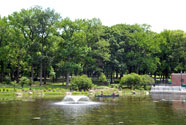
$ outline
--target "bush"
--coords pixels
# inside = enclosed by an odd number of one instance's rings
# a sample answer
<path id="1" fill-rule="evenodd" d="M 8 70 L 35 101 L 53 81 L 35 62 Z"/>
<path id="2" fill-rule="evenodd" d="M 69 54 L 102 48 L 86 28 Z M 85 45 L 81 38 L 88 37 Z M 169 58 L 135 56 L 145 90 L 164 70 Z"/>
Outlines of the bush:
<path id="1" fill-rule="evenodd" d="M 106 77 L 104 73 L 100 73 L 102 74 L 99 76 L 99 82 L 106 83 L 104 82 L 108 82 L 107 81 Z"/>
<path id="2" fill-rule="evenodd" d="M 6 84 L 10 84 L 11 82 L 11 78 L 9 76 L 5 76 L 4 80 Z"/>
<path id="3" fill-rule="evenodd" d="M 113 88 L 119 88 L 120 86 L 120 84 L 111 84 L 110 87 Z"/>
<path id="4" fill-rule="evenodd" d="M 14 80 L 15 81 L 11 81 L 11 85 L 16 86 L 17 84 L 18 83 Z"/>
<path id="5" fill-rule="evenodd" d="M 52 89 L 53 92 L 56 92 L 56 89 Z"/>
<path id="6" fill-rule="evenodd" d="M 22 86 L 23 88 L 24 86 L 24 84 L 29 84 L 30 82 L 30 81 L 26 76 L 25 78 L 24 76 L 20 78 L 20 83 Z"/>
<path id="7" fill-rule="evenodd" d="M 4 87 L 3 87 L 3 91 L 4 93 L 6 88 Z"/>
<path id="8" fill-rule="evenodd" d="M 136 87 L 141 85 L 142 80 L 141 76 L 135 73 L 130 73 L 132 74 L 125 75 L 121 78 L 120 83 L 121 86 L 126 84 L 127 86 L 133 89 L 133 88 L 137 88 Z"/>
<path id="9" fill-rule="evenodd" d="M 83 90 L 87 90 L 92 88 L 93 86 L 92 79 L 87 77 L 86 75 L 81 75 L 83 76 L 77 76 L 73 77 L 73 78 L 70 83 L 71 87 L 71 89 L 75 90 L 79 90 L 79 91 Z"/>
<path id="10" fill-rule="evenodd" d="M 154 84 L 154 79 L 148 75 L 142 75 L 141 78 L 142 76 L 142 80 L 141 85 L 145 88 L 143 89 L 147 90 L 146 85 L 150 85 Z"/>
<path id="11" fill-rule="evenodd" d="M 11 85 L 13 85 L 15 91 L 15 85 L 16 87 L 17 83 L 15 80 L 11 82 Z"/>
<path id="12" fill-rule="evenodd" d="M 48 91 L 52 91 L 52 89 L 50 88 L 48 88 Z"/>
<path id="13" fill-rule="evenodd" d="M 42 91 L 46 92 L 48 90 L 45 89 Z"/>

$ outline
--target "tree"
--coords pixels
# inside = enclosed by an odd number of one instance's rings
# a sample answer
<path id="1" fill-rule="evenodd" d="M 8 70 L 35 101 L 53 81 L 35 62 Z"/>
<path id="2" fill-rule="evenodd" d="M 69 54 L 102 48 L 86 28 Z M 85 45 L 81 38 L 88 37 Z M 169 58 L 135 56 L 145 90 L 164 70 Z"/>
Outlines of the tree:
<path id="1" fill-rule="evenodd" d="M 41 9 L 43 8 L 39 8 L 39 12 L 36 13 L 37 21 L 38 25 L 37 26 L 38 35 L 40 36 L 39 38 L 40 44 L 41 42 L 41 46 L 40 53 L 41 51 L 40 60 L 40 85 L 42 84 L 43 68 L 44 70 L 44 84 L 46 84 L 46 66 L 49 59 L 48 54 L 49 43 L 47 42 L 49 42 L 48 38 L 54 33 L 56 29 L 56 25 L 60 18 L 59 14 L 57 13 L 54 12 L 56 11 L 49 9 L 51 8 L 48 8 L 44 10 Z M 44 64 L 44 68 L 43 66 Z"/>
<path id="2" fill-rule="evenodd" d="M 61 37 L 61 41 L 58 46 L 59 46 L 58 51 L 58 58 L 60 58 L 61 59 L 58 64 L 59 66 L 63 67 L 65 72 L 66 72 L 66 83 L 67 87 L 69 83 L 69 77 L 70 73 L 72 73 L 76 71 L 82 70 L 82 67 L 84 63 L 84 60 L 88 53 L 90 49 L 87 45 L 86 40 L 85 32 L 84 28 L 86 28 L 86 22 L 85 24 L 84 20 L 78 20 L 72 21 L 68 18 L 66 18 L 62 20 L 61 21 L 58 26 L 59 26 L 59 36 Z"/>
<path id="3" fill-rule="evenodd" d="M 0 82 L 3 82 L 5 76 L 6 68 L 7 68 L 9 63 L 8 60 L 8 56 L 7 56 L 9 53 L 9 45 L 8 47 L 9 41 L 9 27 L 8 22 L 6 17 L 1 18 L 0 16 Z"/>
<path id="4" fill-rule="evenodd" d="M 162 62 L 158 66 L 159 75 L 163 75 L 163 81 L 166 79 L 164 78 L 168 79 L 168 78 L 172 72 L 180 72 L 185 70 L 185 50 L 186 36 L 184 32 L 179 30 L 173 31 L 169 30 L 165 30 L 159 34 L 159 36 L 160 38 L 161 36 L 160 53 L 158 53 L 158 57 L 160 58 L 160 62 Z"/>
<path id="5" fill-rule="evenodd" d="M 21 31 L 24 36 L 25 40 L 29 43 L 25 44 L 28 48 L 28 52 L 30 57 L 31 69 L 31 81 L 33 81 L 34 69 L 34 58 L 35 56 L 38 60 L 39 58 L 40 66 L 40 86 L 42 83 L 43 63 L 46 64 L 45 62 L 47 62 L 46 60 L 48 59 L 47 52 L 46 50 L 50 47 L 47 46 L 49 45 L 48 40 L 49 38 L 55 30 L 55 25 L 57 21 L 58 21 L 60 17 L 59 14 L 55 13 L 55 11 L 48 8 L 45 10 L 38 6 L 35 7 L 28 10 L 23 9 L 20 13 L 16 12 L 14 12 L 10 17 L 9 15 L 10 24 L 14 26 L 17 30 Z M 45 84 L 46 82 L 46 73 L 44 73 L 45 77 Z M 37 46 L 37 48 L 32 48 L 35 46 Z M 44 69 L 46 68 L 45 66 Z"/>
<path id="6" fill-rule="evenodd" d="M 38 26 L 36 15 L 35 13 L 38 11 L 38 8 L 36 7 L 28 10 L 22 9 L 21 12 L 14 12 L 13 14 L 9 16 L 9 22 L 12 27 L 14 27 L 15 32 L 17 31 L 21 31 L 24 37 L 25 41 L 28 43 L 24 44 L 24 48 L 26 45 L 27 51 L 28 56 L 29 54 L 30 60 L 29 58 L 29 63 L 31 66 L 31 83 L 33 83 L 34 71 L 34 65 L 33 58 L 35 53 L 37 53 L 37 49 L 34 46 L 37 42 L 39 35 L 38 37 L 37 24 Z"/>
<path id="7" fill-rule="evenodd" d="M 105 65 L 106 63 L 109 59 L 110 55 L 110 51 L 109 47 L 110 45 L 108 40 L 103 38 L 105 29 L 105 27 L 104 27 L 99 19 L 94 18 L 86 21 L 87 25 L 86 32 L 86 41 L 88 45 L 91 49 L 91 51 L 89 51 L 88 56 L 85 58 L 84 73 L 88 75 L 89 76 L 97 76 L 95 75 L 102 73 L 100 72 L 105 72 Z"/>

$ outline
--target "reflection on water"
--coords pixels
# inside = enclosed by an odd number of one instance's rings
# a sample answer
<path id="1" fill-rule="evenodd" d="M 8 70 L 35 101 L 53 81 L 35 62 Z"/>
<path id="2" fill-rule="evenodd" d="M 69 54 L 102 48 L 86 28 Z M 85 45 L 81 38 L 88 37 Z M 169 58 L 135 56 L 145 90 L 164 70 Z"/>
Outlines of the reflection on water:
<path id="1" fill-rule="evenodd" d="M 73 105 L 75 106 L 69 105 L 61 105 L 63 106 L 58 106 L 58 109 L 59 107 L 62 111 L 63 109 L 64 117 L 66 117 L 68 120 L 68 118 L 73 119 L 78 117 L 81 116 L 88 114 L 89 111 L 93 110 L 93 109 L 98 107 L 98 105 L 90 105 L 92 106 L 88 105 L 82 105 L 84 106 L 80 105 Z"/>
<path id="2" fill-rule="evenodd" d="M 186 100 L 186 95 L 178 94 L 151 94 L 151 98 L 157 100 L 170 101 L 176 101 L 185 102 Z"/>
<path id="3" fill-rule="evenodd" d="M 97 102 L 93 101 L 86 96 L 82 95 L 76 96 L 70 95 L 70 96 L 68 95 L 67 97 L 66 95 L 62 101 L 53 103 L 55 105 L 62 110 L 63 110 L 64 116 L 67 119 L 77 119 L 77 118 L 82 116 L 88 114 L 89 111 L 94 110 L 94 108 L 100 107 L 98 106 L 101 105 L 106 104 L 102 102 Z"/>
<path id="4" fill-rule="evenodd" d="M 93 125 L 107 125 L 111 124 L 116 125 L 120 124 L 129 125 L 150 125 L 154 124 L 159 125 L 184 125 L 186 122 L 186 104 L 184 101 L 186 96 L 182 95 L 169 95 L 161 94 L 162 95 L 155 94 L 157 95 L 143 96 L 126 96 L 118 98 L 112 99 L 114 98 L 90 98 L 94 102 L 98 102 L 98 104 L 92 105 L 77 104 L 65 105 L 55 104 L 61 102 L 62 98 L 52 98 L 48 99 L 40 98 L 30 102 L 22 101 L 12 101 L 4 103 L 0 103 L 0 124 L 5 125 L 17 124 L 20 125 L 35 125 L 39 124 L 46 125 Z M 39 117 L 39 120 L 33 120 L 33 117 Z"/>
<path id="5" fill-rule="evenodd" d="M 173 107 L 170 109 L 177 114 L 179 114 L 180 116 L 180 114 L 184 117 L 186 117 L 186 95 L 180 94 L 151 94 L 151 98 L 155 101 L 153 102 L 159 102 L 157 101 L 161 102 L 165 102 L 162 104 L 167 104 L 168 102 L 169 106 Z"/>

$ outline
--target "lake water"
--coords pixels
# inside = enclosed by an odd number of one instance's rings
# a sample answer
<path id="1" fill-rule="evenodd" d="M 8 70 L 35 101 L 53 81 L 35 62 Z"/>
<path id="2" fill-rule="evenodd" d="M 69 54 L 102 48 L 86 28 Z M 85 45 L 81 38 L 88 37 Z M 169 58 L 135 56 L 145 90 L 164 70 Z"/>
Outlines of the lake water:
<path id="1" fill-rule="evenodd" d="M 0 101 L 0 124 L 5 125 L 121 125 L 168 125 L 182 125 L 186 124 L 186 96 L 182 95 L 161 95 L 155 94 L 157 95 L 145 96 L 141 97 L 137 96 L 129 96 L 117 98 L 90 98 L 95 102 L 99 102 L 94 105 L 56 105 L 56 103 L 60 102 L 64 97 L 46 98 L 39 98 L 35 99 L 29 98 L 25 98 L 18 101 Z"/>

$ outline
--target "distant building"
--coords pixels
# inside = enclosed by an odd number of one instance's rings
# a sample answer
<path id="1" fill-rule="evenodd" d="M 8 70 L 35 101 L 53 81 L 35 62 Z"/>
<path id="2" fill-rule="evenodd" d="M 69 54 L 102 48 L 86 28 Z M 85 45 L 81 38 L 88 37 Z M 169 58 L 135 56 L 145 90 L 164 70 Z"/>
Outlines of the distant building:
<path id="1" fill-rule="evenodd" d="M 172 73 L 171 76 L 171 80 L 172 86 L 179 86 L 186 85 L 186 73 Z"/>

